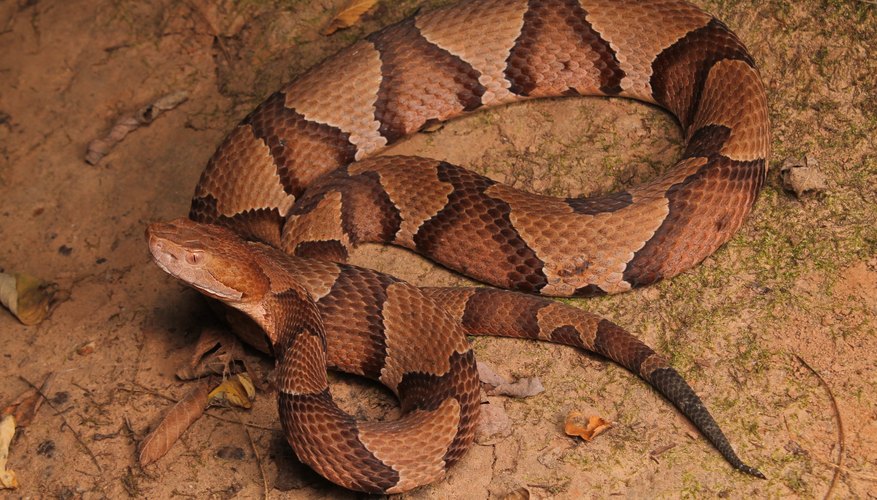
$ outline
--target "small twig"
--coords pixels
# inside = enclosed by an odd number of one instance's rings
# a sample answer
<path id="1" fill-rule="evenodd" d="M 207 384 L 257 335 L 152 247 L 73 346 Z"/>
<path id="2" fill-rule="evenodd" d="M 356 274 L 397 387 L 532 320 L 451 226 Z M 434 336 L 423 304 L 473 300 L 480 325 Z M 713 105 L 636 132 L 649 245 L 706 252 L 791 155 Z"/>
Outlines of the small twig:
<path id="1" fill-rule="evenodd" d="M 257 448 L 253 439 L 247 427 L 240 418 L 240 417 L 237 411 L 233 411 L 234 414 L 239 424 L 243 427 L 251 446 L 253 452 L 258 464 L 263 485 L 263 491 L 264 499 L 268 500 L 268 487 L 266 474 L 264 468 L 264 466 Z"/>
<path id="2" fill-rule="evenodd" d="M 815 456 L 814 457 L 811 452 L 811 457 L 818 462 L 823 464 L 832 468 L 837 472 L 864 480 L 877 482 L 877 476 L 869 475 L 859 472 L 850 469 L 825 460 Z M 809 453 L 807 449 L 802 447 L 802 448 Z"/>
<path id="3" fill-rule="evenodd" d="M 103 474 L 103 470 L 97 458 L 84 441 L 79 434 L 69 423 L 63 414 L 53 405 L 51 401 L 42 390 L 20 374 L 18 378 L 27 384 L 39 394 L 50 408 L 61 418 L 65 426 L 71 430 L 76 440 L 88 454 L 96 466 L 99 473 Z"/>
<path id="4" fill-rule="evenodd" d="M 670 443 L 660 447 L 654 450 L 650 451 L 651 458 L 657 462 L 657 457 L 677 446 L 676 443 Z"/>
<path id="5" fill-rule="evenodd" d="M 843 467 L 845 447 L 845 436 L 840 412 L 835 398 L 829 386 L 820 374 L 801 357 L 795 353 L 797 360 L 815 376 L 828 394 L 835 416 L 837 423 L 837 441 L 839 453 L 836 462 L 833 463 L 834 473 L 827 491 L 824 498 L 827 500 L 831 496 L 840 474 Z"/>

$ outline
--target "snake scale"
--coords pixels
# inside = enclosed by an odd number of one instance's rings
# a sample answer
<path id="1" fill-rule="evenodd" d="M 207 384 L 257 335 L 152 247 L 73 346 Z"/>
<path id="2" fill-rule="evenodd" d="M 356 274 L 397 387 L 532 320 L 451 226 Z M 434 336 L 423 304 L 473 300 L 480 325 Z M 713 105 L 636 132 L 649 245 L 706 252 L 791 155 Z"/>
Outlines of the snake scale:
<path id="1" fill-rule="evenodd" d="M 208 163 L 197 186 L 188 219 L 150 225 L 147 235 L 154 260 L 167 272 L 229 307 L 226 316 L 248 342 L 274 355 L 283 431 L 299 458 L 328 479 L 349 489 L 377 493 L 402 492 L 440 479 L 472 444 L 480 401 L 475 359 L 465 335 L 491 335 L 535 339 L 580 347 L 614 360 L 642 377 L 683 412 L 735 469 L 764 477 L 739 459 L 700 399 L 667 361 L 619 326 L 581 310 L 534 295 L 581 296 L 616 293 L 677 275 L 711 254 L 741 226 L 765 180 L 770 139 L 765 92 L 753 60 L 741 42 L 723 23 L 687 2 L 675 0 L 472 0 L 417 15 L 381 30 L 330 57 L 263 102 L 229 133 Z M 659 105 L 678 119 L 686 141 L 682 158 L 656 179 L 628 191 L 587 198 L 552 198 L 518 191 L 449 163 L 416 157 L 376 156 L 383 148 L 423 128 L 475 110 L 531 98 L 573 95 L 621 96 Z M 501 288 L 418 288 L 393 277 L 344 263 L 351 248 L 366 241 L 405 246 L 453 270 Z M 403 414 L 398 421 L 359 422 L 336 407 L 328 390 L 326 366 L 378 380 L 398 396 Z"/>

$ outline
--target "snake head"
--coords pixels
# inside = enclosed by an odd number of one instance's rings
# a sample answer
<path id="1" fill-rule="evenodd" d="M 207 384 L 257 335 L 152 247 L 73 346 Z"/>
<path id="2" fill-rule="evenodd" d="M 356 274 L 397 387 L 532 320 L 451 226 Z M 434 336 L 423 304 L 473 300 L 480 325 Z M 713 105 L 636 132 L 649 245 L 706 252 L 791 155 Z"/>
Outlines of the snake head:
<path id="1" fill-rule="evenodd" d="M 247 305 L 257 302 L 269 291 L 270 283 L 246 243 L 230 230 L 217 226 L 197 223 L 182 217 L 171 222 L 150 224 L 146 231 L 150 251 L 156 264 L 166 272 L 208 296 L 219 300 L 233 307 L 245 310 Z"/>

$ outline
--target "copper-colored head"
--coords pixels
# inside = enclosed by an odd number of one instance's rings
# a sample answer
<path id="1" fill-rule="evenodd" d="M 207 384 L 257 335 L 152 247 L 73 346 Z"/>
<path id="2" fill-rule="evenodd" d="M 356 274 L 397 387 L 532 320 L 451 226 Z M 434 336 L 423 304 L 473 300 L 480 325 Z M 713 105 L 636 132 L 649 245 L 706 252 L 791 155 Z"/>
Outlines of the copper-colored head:
<path id="1" fill-rule="evenodd" d="M 228 229 L 217 226 L 197 223 L 185 218 L 181 218 L 170 222 L 149 224 L 146 231 L 150 251 L 156 264 L 166 272 L 210 297 L 218 299 L 232 306 L 239 308 L 249 302 L 260 299 L 268 290 L 268 281 L 249 249 L 248 244 Z"/>

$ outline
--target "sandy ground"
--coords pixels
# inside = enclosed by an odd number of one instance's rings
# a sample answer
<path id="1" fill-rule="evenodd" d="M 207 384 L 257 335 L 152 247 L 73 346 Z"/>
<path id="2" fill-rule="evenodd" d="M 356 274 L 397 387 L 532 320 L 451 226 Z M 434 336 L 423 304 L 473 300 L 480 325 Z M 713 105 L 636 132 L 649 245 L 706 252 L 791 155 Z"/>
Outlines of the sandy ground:
<path id="1" fill-rule="evenodd" d="M 215 417 L 200 419 L 164 459 L 142 471 L 135 463 L 136 443 L 188 387 L 172 374 L 187 359 L 200 327 L 213 321 L 203 300 L 162 274 L 149 260 L 143 237 L 145 223 L 185 215 L 198 174 L 224 134 L 262 98 L 307 67 L 380 26 L 440 2 L 387 2 L 359 26 L 326 38 L 318 33 L 342 0 L 181 2 L 4 0 L 0 11 L 0 267 L 56 281 L 70 296 L 48 321 L 28 329 L 0 310 L 0 407 L 52 371 L 51 402 L 14 440 L 10 464 L 22 485 L 11 497 L 251 498 L 263 495 L 262 463 L 268 498 L 350 497 L 297 462 L 280 435 L 273 395 L 260 394 L 252 411 L 211 410 Z M 766 482 L 736 474 L 675 410 L 640 380 L 616 366 L 567 348 L 509 340 L 476 339 L 477 356 L 505 375 L 539 376 L 548 390 L 530 399 L 490 398 L 511 416 L 512 432 L 474 447 L 444 481 L 404 496 L 412 498 L 498 497 L 524 486 L 533 497 L 571 498 L 621 496 L 822 497 L 829 488 L 838 454 L 837 422 L 826 387 L 795 356 L 800 356 L 821 375 L 837 402 L 845 435 L 843 463 L 834 493 L 839 497 L 877 498 L 877 148 L 877 6 L 868 0 L 745 1 L 707 0 L 700 2 L 735 29 L 759 61 L 768 90 L 774 131 L 772 175 L 743 231 L 697 269 L 668 282 L 621 296 L 574 302 L 623 324 L 668 357 L 702 396 L 743 457 L 766 473 Z M 679 153 L 680 137 L 671 118 L 658 110 L 622 100 L 576 99 L 529 103 L 474 115 L 414 138 L 392 150 L 451 160 L 520 187 L 557 195 L 603 192 L 653 177 Z M 106 133 L 115 119 L 174 91 L 188 91 L 189 101 L 132 134 L 96 167 L 82 161 L 88 142 Z M 393 249 L 365 248 L 355 260 L 423 285 L 464 282 L 413 255 Z M 815 159 L 828 179 L 827 191 L 798 199 L 781 189 L 778 168 L 786 158 Z M 334 389 L 347 408 L 364 415 L 382 414 L 392 407 L 387 397 L 365 384 L 334 376 Z M 562 435 L 562 419 L 571 408 L 593 411 L 618 423 L 616 427 L 588 445 Z M 77 348 L 92 340 L 96 347 L 92 354 L 77 355 Z"/>

